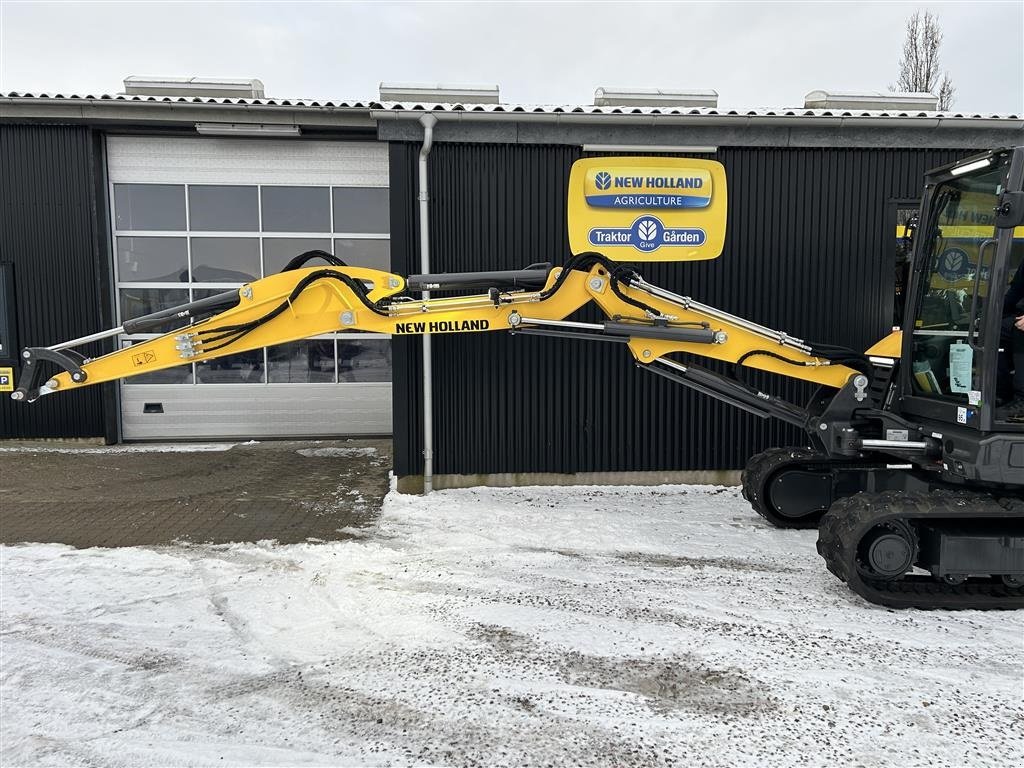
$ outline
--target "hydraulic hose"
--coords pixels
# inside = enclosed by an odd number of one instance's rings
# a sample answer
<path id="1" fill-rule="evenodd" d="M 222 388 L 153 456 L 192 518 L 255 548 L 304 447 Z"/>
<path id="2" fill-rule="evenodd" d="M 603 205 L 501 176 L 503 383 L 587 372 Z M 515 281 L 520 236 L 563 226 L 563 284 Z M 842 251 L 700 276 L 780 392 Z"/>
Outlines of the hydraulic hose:
<path id="1" fill-rule="evenodd" d="M 347 286 L 365 307 L 376 314 L 383 316 L 388 315 L 368 299 L 367 289 L 363 283 L 348 276 L 330 269 L 322 269 L 311 273 L 302 278 L 292 290 L 287 299 L 259 318 L 248 322 L 200 331 L 204 344 L 223 342 L 212 347 L 204 347 L 203 352 L 207 353 L 220 350 L 238 341 L 257 328 L 275 318 L 285 311 L 305 289 L 315 282 L 322 279 L 335 279 Z"/>

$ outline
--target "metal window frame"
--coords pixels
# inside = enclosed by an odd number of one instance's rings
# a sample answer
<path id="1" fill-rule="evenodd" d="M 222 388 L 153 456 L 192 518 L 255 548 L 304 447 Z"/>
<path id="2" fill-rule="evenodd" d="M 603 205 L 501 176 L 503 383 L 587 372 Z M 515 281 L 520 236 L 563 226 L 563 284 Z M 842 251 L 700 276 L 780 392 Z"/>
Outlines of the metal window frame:
<path id="1" fill-rule="evenodd" d="M 256 239 L 259 245 L 260 277 L 266 276 L 264 242 L 268 239 L 319 239 L 329 241 L 329 252 L 334 256 L 336 239 L 391 241 L 391 233 L 334 232 L 334 192 L 335 188 L 354 189 L 390 189 L 390 185 L 239 183 L 235 181 L 191 183 L 108 181 L 108 198 L 110 202 L 109 226 L 112 239 L 114 310 L 117 323 L 122 324 L 121 289 L 145 289 L 188 290 L 189 300 L 194 300 L 194 290 L 227 289 L 241 287 L 241 282 L 215 282 L 124 281 L 120 280 L 117 244 L 119 237 L 184 238 L 186 243 L 187 268 L 190 279 L 192 275 L 192 238 L 235 238 Z M 133 230 L 117 229 L 116 221 L 115 186 L 128 183 L 134 186 L 179 186 L 183 188 L 186 230 Z M 236 186 L 257 188 L 257 231 L 191 231 L 189 189 L 194 186 Z M 263 187 L 312 187 L 329 189 L 328 199 L 330 232 L 264 232 L 262 210 Z M 274 387 L 360 385 L 386 382 L 341 382 L 337 343 L 341 339 L 391 339 L 391 334 L 353 332 L 337 332 L 312 336 L 307 339 L 334 340 L 334 382 L 270 382 L 268 348 L 262 348 L 263 366 L 263 381 L 258 384 Z M 120 349 L 128 342 L 157 337 L 161 334 L 120 334 L 115 341 Z M 173 386 L 215 386 L 200 383 L 195 363 L 191 363 L 191 383 Z M 127 380 L 121 386 L 137 386 Z"/>

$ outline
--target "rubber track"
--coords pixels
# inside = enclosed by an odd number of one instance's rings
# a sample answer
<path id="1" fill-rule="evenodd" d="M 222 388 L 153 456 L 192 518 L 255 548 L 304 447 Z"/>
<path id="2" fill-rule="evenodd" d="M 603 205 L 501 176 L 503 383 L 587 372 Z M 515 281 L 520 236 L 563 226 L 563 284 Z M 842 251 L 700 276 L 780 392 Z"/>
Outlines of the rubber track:
<path id="1" fill-rule="evenodd" d="M 876 494 L 862 493 L 836 501 L 820 522 L 817 551 L 825 559 L 828 569 L 860 596 L 872 603 L 895 608 L 948 609 L 1024 609 L 1024 588 L 1011 588 L 994 579 L 987 581 L 971 581 L 955 586 L 936 580 L 930 575 L 908 575 L 893 581 L 871 580 L 863 576 L 857 566 L 857 545 L 867 532 L 880 523 L 897 518 L 913 521 L 945 519 L 1003 518 L 1020 521 L 1024 512 L 1019 501 L 998 499 L 989 495 L 959 491 L 935 491 L 926 494 L 901 491 L 887 491 Z"/>
<path id="2" fill-rule="evenodd" d="M 778 514 L 771 506 L 767 498 L 766 489 L 776 474 L 788 465 L 795 469 L 826 472 L 836 468 L 845 469 L 857 468 L 858 464 L 855 460 L 848 461 L 836 460 L 808 448 L 787 447 L 769 449 L 752 457 L 741 474 L 742 494 L 756 512 L 775 527 L 786 529 L 811 529 L 817 527 L 825 512 L 816 512 L 794 518 Z M 865 470 L 885 465 L 876 463 L 859 463 Z"/>

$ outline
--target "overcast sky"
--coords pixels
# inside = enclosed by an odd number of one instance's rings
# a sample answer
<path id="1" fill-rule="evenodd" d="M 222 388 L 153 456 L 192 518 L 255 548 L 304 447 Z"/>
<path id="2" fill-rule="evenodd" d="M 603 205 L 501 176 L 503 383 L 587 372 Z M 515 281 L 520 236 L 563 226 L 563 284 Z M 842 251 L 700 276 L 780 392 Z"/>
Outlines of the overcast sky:
<path id="1" fill-rule="evenodd" d="M 373 100 L 379 81 L 499 83 L 503 102 L 591 103 L 596 86 L 631 86 L 718 90 L 721 106 L 731 108 L 799 106 L 810 89 L 885 90 L 895 80 L 906 18 L 918 7 L 936 12 L 945 34 L 941 61 L 957 87 L 956 110 L 1021 114 L 1024 108 L 1024 0 L 959 2 L 669 3 L 460 3 L 222 2 L 53 3 L 0 0 L 0 91 L 115 93 L 126 75 L 257 77 L 264 80 L 267 96 Z"/>

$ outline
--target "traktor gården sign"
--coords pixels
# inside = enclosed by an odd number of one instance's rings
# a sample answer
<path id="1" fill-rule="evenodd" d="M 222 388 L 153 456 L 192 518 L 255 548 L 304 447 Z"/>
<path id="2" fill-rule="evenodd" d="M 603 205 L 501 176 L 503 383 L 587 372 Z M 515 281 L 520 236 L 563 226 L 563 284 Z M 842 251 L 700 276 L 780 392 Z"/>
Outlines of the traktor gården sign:
<path id="1" fill-rule="evenodd" d="M 619 261 L 683 261 L 715 258 L 720 254 L 724 242 L 726 203 L 726 180 L 723 166 L 715 161 L 691 159 L 644 157 L 604 157 L 578 160 L 573 166 L 570 177 L 568 214 L 570 242 L 573 253 L 595 250 Z"/>

